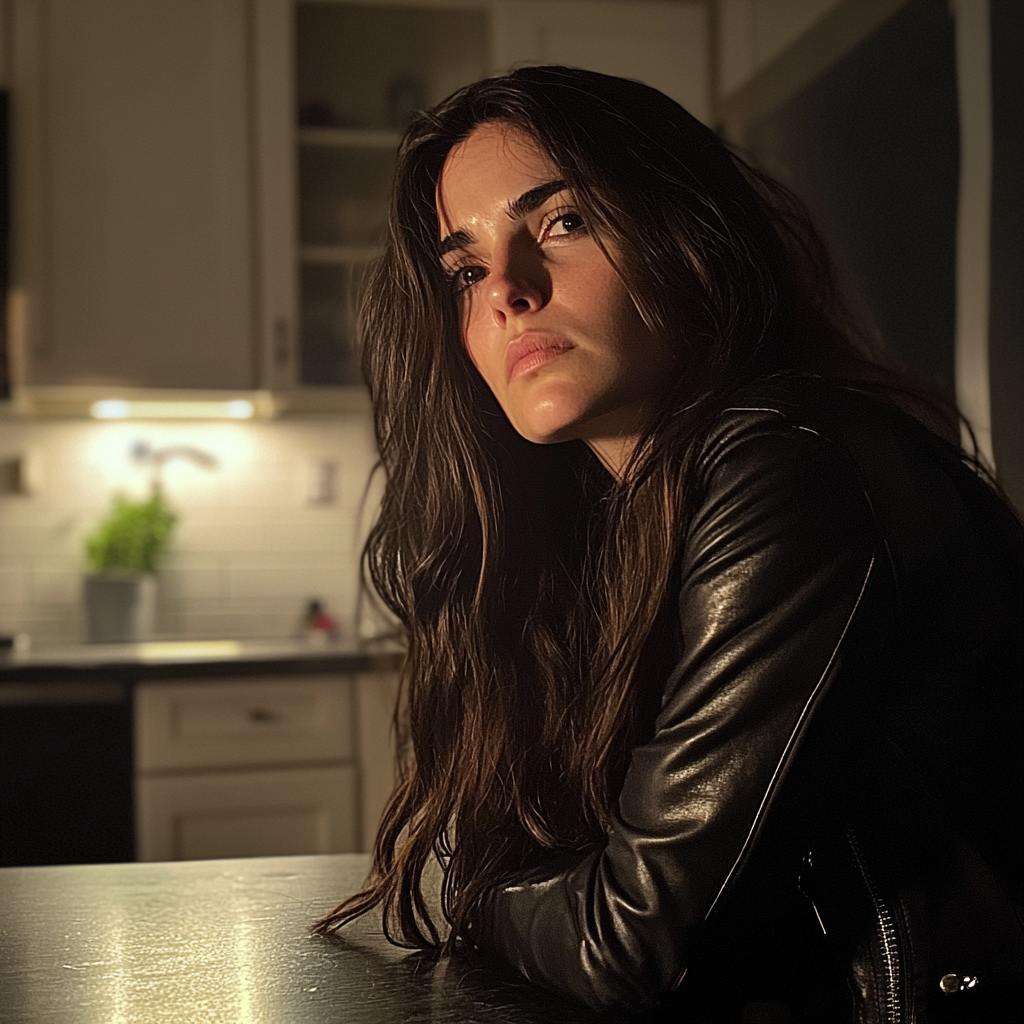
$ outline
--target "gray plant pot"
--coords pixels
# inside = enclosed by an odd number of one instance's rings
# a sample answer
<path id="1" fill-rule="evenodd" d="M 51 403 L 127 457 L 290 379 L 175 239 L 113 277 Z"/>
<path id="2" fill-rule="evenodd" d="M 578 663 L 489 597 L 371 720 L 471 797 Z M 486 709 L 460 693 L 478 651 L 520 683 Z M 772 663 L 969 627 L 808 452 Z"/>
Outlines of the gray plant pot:
<path id="1" fill-rule="evenodd" d="M 87 574 L 82 581 L 89 643 L 136 642 L 150 638 L 154 632 L 156 599 L 156 578 L 154 573 L 109 573 Z"/>

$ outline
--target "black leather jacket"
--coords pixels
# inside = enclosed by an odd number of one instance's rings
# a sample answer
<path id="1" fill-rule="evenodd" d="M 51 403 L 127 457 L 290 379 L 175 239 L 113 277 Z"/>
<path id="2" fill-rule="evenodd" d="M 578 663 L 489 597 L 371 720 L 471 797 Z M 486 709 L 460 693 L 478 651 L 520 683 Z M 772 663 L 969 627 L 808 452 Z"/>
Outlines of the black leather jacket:
<path id="1" fill-rule="evenodd" d="M 471 919 L 465 939 L 498 954 L 529 979 L 615 1015 L 654 1008 L 658 1020 L 717 1021 L 999 1022 L 1021 1019 L 1021 716 L 1024 544 L 1019 523 L 979 478 L 918 423 L 854 392 L 803 380 L 778 378 L 745 388 L 721 415 L 702 450 L 692 482 L 701 499 L 684 544 L 678 607 L 680 651 L 648 740 L 634 750 L 606 844 L 559 858 L 490 892 Z"/>

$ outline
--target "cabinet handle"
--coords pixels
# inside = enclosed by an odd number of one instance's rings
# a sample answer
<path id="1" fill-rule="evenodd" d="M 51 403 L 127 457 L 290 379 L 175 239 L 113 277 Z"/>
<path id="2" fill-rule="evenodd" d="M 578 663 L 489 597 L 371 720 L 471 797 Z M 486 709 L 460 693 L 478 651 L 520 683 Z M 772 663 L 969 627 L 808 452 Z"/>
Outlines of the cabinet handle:
<path id="1" fill-rule="evenodd" d="M 271 723 L 279 721 L 281 717 L 279 714 L 265 708 L 254 708 L 249 711 L 248 717 L 251 722 L 258 723 Z"/>

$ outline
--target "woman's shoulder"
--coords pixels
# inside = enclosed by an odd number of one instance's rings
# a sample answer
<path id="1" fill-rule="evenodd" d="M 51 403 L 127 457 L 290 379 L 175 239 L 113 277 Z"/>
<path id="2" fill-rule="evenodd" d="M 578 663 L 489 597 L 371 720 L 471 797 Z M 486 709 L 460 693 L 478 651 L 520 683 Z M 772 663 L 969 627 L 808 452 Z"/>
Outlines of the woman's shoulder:
<path id="1" fill-rule="evenodd" d="M 885 431 L 916 434 L 920 442 L 926 435 L 931 441 L 948 448 L 952 446 L 901 410 L 881 392 L 874 393 L 858 386 L 808 374 L 786 373 L 746 381 L 723 398 L 708 435 L 714 437 L 745 428 L 796 430 L 834 440 L 845 440 L 851 433 L 870 434 Z"/>
<path id="2" fill-rule="evenodd" d="M 739 471 L 775 476 L 783 467 L 829 459 L 838 470 L 856 474 L 855 463 L 850 457 L 851 442 L 892 430 L 890 412 L 876 401 L 825 380 L 812 376 L 779 375 L 746 382 L 721 398 L 716 413 L 707 419 L 693 450 L 693 482 L 703 487 L 713 486 L 715 480 Z"/>
<path id="3" fill-rule="evenodd" d="M 828 386 L 819 380 L 782 377 L 755 381 L 733 391 L 724 400 L 692 452 L 683 499 L 688 503 L 685 563 L 698 564 L 710 558 L 719 565 L 730 560 L 725 551 L 746 552 L 753 546 L 784 549 L 790 562 L 818 552 L 825 561 L 837 550 L 862 547 L 869 556 L 878 536 L 867 488 L 837 429 L 819 411 L 829 403 Z M 855 412 L 842 419 L 852 422 Z"/>
<path id="4" fill-rule="evenodd" d="M 781 374 L 746 382 L 721 399 L 718 413 L 710 422 L 698 449 L 697 464 L 706 471 L 741 453 L 773 459 L 784 449 L 792 459 L 820 459 L 830 452 L 834 462 L 858 478 L 866 490 L 889 489 L 918 477 L 932 475 L 940 467 L 945 474 L 963 469 L 960 447 L 935 433 L 882 395 L 851 385 L 811 375 Z"/>
<path id="5" fill-rule="evenodd" d="M 932 560 L 935 552 L 961 547 L 968 533 L 1008 564 L 1024 567 L 1024 529 L 1008 504 L 968 461 L 958 445 L 939 435 L 887 399 L 854 385 L 796 374 L 769 377 L 746 383 L 727 396 L 701 444 L 694 466 L 701 490 L 712 499 L 726 487 L 734 490 L 741 481 L 757 481 L 768 492 L 789 479 L 806 481 L 804 495 L 827 489 L 866 510 L 903 574 L 914 575 L 912 567 Z"/>

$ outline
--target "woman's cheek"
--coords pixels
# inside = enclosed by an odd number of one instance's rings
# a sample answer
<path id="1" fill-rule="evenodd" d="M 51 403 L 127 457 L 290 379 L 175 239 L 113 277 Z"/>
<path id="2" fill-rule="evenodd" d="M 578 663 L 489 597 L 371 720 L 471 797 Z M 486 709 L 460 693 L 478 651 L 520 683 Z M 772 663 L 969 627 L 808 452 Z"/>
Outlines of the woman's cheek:
<path id="1" fill-rule="evenodd" d="M 493 343 L 488 343 L 487 331 L 478 323 L 474 323 L 470 317 L 463 334 L 464 344 L 470 359 L 489 387 L 497 395 L 496 387 L 501 383 L 495 375 L 495 347 Z"/>

